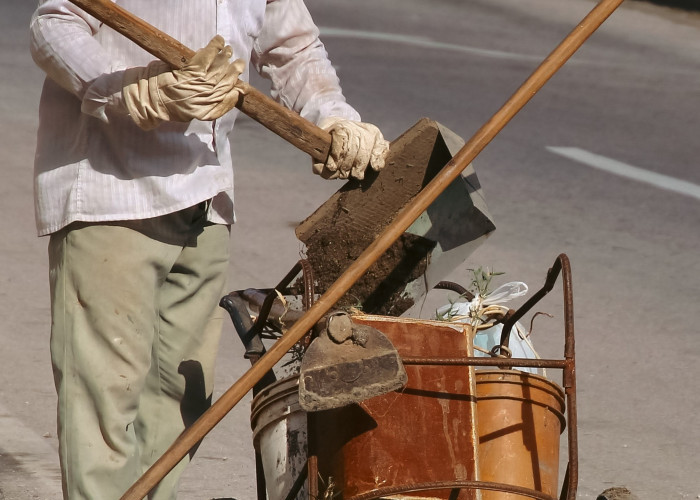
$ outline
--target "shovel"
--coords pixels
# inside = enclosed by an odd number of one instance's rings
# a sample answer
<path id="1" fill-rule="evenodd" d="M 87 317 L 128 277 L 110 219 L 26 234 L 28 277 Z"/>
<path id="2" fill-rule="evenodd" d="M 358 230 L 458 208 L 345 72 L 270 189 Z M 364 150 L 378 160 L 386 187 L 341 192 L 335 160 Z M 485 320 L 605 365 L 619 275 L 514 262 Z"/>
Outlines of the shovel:
<path id="1" fill-rule="evenodd" d="M 323 294 L 319 299 L 269 351 L 216 401 L 195 423 L 182 433 L 168 450 L 159 458 L 123 496 L 120 500 L 141 500 L 182 460 L 193 446 L 203 439 L 253 387 L 333 306 L 369 268 L 430 206 L 447 187 L 460 176 L 470 163 L 565 63 L 600 25 L 614 12 L 623 0 L 601 0 L 581 22 L 554 50 L 504 104 L 414 198 L 410 204 L 403 207 L 393 220 Z M 106 24 L 122 33 L 130 32 L 132 39 L 141 40 L 140 46 L 147 48 L 155 40 L 159 48 L 157 57 L 176 65 L 184 63 L 193 52 L 175 41 L 142 22 L 137 26 L 133 17 L 126 15 L 108 0 L 70 0 Z M 300 129 L 299 137 L 305 136 Z M 576 478 L 570 478 L 575 484 Z M 305 144 L 310 141 L 299 141 Z"/>
<path id="2" fill-rule="evenodd" d="M 463 140 L 447 128 L 431 119 L 423 118 L 391 143 L 385 168 L 379 172 L 368 171 L 364 180 L 350 180 L 296 228 L 296 235 L 305 245 L 307 258 L 313 270 L 318 292 L 325 292 L 393 220 L 403 207 L 411 204 L 420 191 L 425 187 L 464 144 Z M 359 306 L 366 314 L 399 316 L 416 303 L 432 288 L 465 260 L 495 229 L 474 169 L 470 164 L 380 257 L 337 303 L 337 307 Z"/>

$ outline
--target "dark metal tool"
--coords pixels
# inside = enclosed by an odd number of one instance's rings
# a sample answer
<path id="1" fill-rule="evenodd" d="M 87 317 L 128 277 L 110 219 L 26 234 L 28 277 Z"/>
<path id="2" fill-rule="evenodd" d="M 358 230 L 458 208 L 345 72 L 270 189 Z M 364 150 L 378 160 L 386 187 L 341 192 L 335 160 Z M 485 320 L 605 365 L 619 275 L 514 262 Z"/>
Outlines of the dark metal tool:
<path id="1" fill-rule="evenodd" d="M 398 352 L 391 342 L 382 332 L 370 326 L 354 323 L 346 312 L 337 312 L 328 316 L 325 329 L 313 340 L 302 358 L 299 382 L 299 394 L 300 406 L 306 411 L 316 411 L 332 409 L 359 402 L 403 387 L 407 381 L 407 375 Z"/>
<path id="2" fill-rule="evenodd" d="M 245 356 L 253 365 L 265 354 L 266 350 L 262 340 L 254 327 L 254 323 L 247 310 L 246 302 L 235 292 L 231 292 L 221 299 L 219 305 L 228 312 L 235 329 L 245 348 Z M 252 389 L 254 395 L 268 385 L 276 381 L 276 377 L 273 371 L 269 369 Z"/>

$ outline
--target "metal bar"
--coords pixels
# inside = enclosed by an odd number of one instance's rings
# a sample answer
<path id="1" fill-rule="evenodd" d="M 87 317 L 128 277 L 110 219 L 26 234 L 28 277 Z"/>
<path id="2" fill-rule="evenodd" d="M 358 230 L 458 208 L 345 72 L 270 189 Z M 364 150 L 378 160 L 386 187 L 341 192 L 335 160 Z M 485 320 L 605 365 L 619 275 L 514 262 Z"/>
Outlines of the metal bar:
<path id="1" fill-rule="evenodd" d="M 302 266 L 301 262 L 298 262 L 277 285 L 274 289 L 270 290 L 262 305 L 254 326 L 254 332 L 259 335 L 262 331 L 267 320 L 273 304 L 277 296 L 276 292 L 285 289 L 298 274 L 302 270 Z"/>
<path id="2" fill-rule="evenodd" d="M 558 258 L 552 267 L 548 271 L 545 283 L 541 289 L 539 290 L 516 311 L 509 315 L 504 323 L 501 334 L 500 342 L 500 346 L 508 347 L 510 333 L 513 326 L 545 296 L 553 289 L 561 270 L 561 264 Z"/>
<path id="3" fill-rule="evenodd" d="M 307 412 L 307 459 L 308 481 L 308 496 L 309 500 L 316 500 L 320 499 L 319 473 L 318 454 L 318 445 L 315 430 L 317 424 L 316 422 L 318 417 L 316 412 Z"/>
<path id="4" fill-rule="evenodd" d="M 513 367 L 525 367 L 544 368 L 565 369 L 568 365 L 567 360 L 545 359 L 513 358 L 470 357 L 447 358 L 412 357 L 402 358 L 402 362 L 406 365 L 454 365 L 477 366 L 491 366 L 512 368 Z"/>
<path id="5" fill-rule="evenodd" d="M 569 423 L 567 432 L 569 461 L 567 472 L 567 481 L 562 487 L 562 496 L 565 485 L 567 492 L 567 500 L 576 500 L 576 494 L 578 482 L 578 470 L 579 466 L 578 453 L 576 386 L 575 351 L 574 322 L 572 276 L 570 262 L 566 254 L 561 254 L 558 259 L 562 272 L 565 328 L 565 358 L 567 365 L 563 373 L 563 380 L 565 388 L 567 411 L 567 419 Z"/>
<path id="6" fill-rule="evenodd" d="M 303 301 L 302 302 L 304 311 L 308 310 L 315 302 L 315 293 L 313 268 L 307 259 L 303 259 L 299 262 L 302 268 L 304 289 Z M 305 353 L 308 348 L 312 339 L 312 331 L 310 330 L 302 339 L 300 342 Z"/>
<path id="7" fill-rule="evenodd" d="M 402 493 L 437 490 L 468 489 L 474 489 L 495 491 L 515 494 L 526 497 L 539 500 L 557 500 L 556 498 L 538 491 L 527 488 L 501 483 L 480 481 L 455 480 L 457 481 L 445 481 L 380 488 L 367 493 L 350 497 L 346 500 L 370 500 L 382 498 L 392 495 L 398 495 Z"/>

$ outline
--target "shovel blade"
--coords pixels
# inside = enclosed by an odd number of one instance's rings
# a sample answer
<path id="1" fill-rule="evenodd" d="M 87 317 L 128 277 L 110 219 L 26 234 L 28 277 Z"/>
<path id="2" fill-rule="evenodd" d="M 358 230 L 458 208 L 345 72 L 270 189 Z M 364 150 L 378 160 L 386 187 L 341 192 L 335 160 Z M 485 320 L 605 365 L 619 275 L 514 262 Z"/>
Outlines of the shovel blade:
<path id="1" fill-rule="evenodd" d="M 323 293 L 393 220 L 396 216 L 447 163 L 463 144 L 462 139 L 445 127 L 432 120 L 422 119 L 393 142 L 383 170 L 379 172 L 368 172 L 365 181 L 350 180 L 295 229 L 297 236 L 306 246 L 306 256 L 313 270 L 318 292 Z M 448 186 L 435 201 L 393 245 L 377 260 L 338 303 L 338 307 L 359 306 L 365 313 L 398 316 L 407 310 L 431 288 L 467 259 L 495 228 L 474 170 L 471 164 L 461 176 Z"/>

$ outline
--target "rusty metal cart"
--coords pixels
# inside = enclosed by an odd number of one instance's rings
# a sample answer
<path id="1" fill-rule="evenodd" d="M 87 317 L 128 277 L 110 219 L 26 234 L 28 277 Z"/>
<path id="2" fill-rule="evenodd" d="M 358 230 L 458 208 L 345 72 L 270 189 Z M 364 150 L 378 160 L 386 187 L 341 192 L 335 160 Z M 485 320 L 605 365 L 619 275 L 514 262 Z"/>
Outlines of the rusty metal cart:
<path id="1" fill-rule="evenodd" d="M 559 479 L 559 434 L 566 430 L 568 459 L 559 495 L 559 499 L 575 500 L 578 474 L 575 360 L 573 306 L 570 262 L 562 253 L 548 271 L 544 285 L 517 310 L 511 310 L 503 320 L 501 340 L 489 357 L 474 357 L 473 334 L 466 324 L 359 315 L 355 319 L 382 330 L 397 347 L 410 378 L 404 389 L 336 410 L 304 413 L 294 406 L 294 382 L 275 382 L 271 373 L 255 387 L 253 427 L 277 420 L 303 416 L 308 448 L 284 482 L 275 477 L 278 499 L 311 498 L 339 498 L 357 500 L 388 498 L 425 498 L 507 500 L 522 498 L 555 500 Z M 552 290 L 561 275 L 563 288 L 564 328 L 564 351 L 562 359 L 526 359 L 509 357 L 509 338 L 514 325 Z M 275 289 L 267 290 L 255 323 L 230 304 L 241 292 L 233 292 L 222 299 L 246 345 L 246 356 L 253 362 L 265 352 L 259 336 L 273 338 L 281 326 L 279 315 L 272 321 L 269 315 L 279 294 L 298 294 L 303 308 L 313 304 L 313 288 L 305 264 L 301 261 Z M 274 478 L 266 477 L 259 442 L 255 442 L 259 499 L 272 498 L 267 487 Z M 563 389 L 547 379 L 512 368 L 541 368 L 561 370 Z M 268 399 L 282 404 L 261 424 L 261 400 Z M 305 275 L 303 290 L 290 290 L 290 285 L 300 272 Z M 439 287 L 464 292 L 457 284 L 443 283 Z M 309 334 L 298 345 L 301 352 L 310 341 Z"/>

